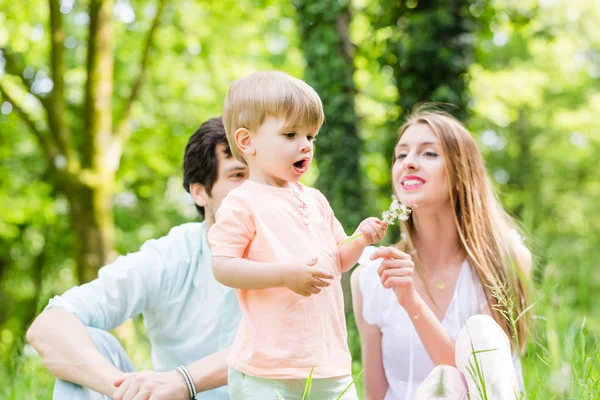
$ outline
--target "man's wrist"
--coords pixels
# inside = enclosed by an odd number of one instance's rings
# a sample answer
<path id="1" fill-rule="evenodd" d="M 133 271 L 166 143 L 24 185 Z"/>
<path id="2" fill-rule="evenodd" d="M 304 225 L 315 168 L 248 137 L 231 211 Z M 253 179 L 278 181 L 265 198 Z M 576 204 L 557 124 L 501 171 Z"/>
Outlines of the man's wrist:
<path id="1" fill-rule="evenodd" d="M 175 372 L 178 376 L 177 382 L 178 382 L 179 393 L 183 395 L 181 398 L 190 399 L 194 399 L 197 393 L 195 385 L 191 375 L 185 366 L 179 366 Z"/>

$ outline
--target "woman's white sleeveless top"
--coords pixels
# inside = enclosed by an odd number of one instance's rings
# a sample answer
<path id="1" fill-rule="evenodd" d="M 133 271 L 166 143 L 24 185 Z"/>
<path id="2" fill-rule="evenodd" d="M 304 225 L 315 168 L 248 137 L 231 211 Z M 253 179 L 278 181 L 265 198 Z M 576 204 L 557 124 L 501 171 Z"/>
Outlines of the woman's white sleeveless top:
<path id="1" fill-rule="evenodd" d="M 392 289 L 383 288 L 377 271 L 382 259 L 372 261 L 368 258 L 378 249 L 371 246 L 366 248 L 359 260 L 361 266 L 360 277 L 360 287 L 363 297 L 363 317 L 367 323 L 378 326 L 382 334 L 382 362 L 389 387 L 384 400 L 395 400 L 410 399 L 420 384 L 432 370 L 434 366 L 409 317 L 403 307 L 399 305 Z M 452 298 L 442 321 L 442 325 L 451 338 L 455 340 L 468 318 L 483 311 L 487 305 L 483 288 L 475 272 L 466 260 L 462 266 Z M 522 386 L 521 369 L 519 359 L 515 355 L 514 359 L 516 371 Z"/>

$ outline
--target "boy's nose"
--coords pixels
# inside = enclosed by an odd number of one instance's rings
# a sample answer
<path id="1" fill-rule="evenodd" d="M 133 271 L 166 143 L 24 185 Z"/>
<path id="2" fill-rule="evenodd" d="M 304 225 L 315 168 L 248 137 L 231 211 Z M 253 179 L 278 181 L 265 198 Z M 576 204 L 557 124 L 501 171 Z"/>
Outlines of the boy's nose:
<path id="1" fill-rule="evenodd" d="M 310 152 L 310 151 L 312 148 L 312 143 L 307 140 L 305 140 L 301 145 L 301 149 L 300 149 L 302 153 Z"/>

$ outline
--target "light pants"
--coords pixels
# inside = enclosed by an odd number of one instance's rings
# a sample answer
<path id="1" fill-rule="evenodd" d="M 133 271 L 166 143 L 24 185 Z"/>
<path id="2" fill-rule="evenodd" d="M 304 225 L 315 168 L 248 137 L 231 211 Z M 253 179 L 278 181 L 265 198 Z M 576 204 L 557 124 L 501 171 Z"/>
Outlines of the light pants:
<path id="1" fill-rule="evenodd" d="M 301 400 L 307 379 L 264 379 L 248 375 L 233 369 L 229 367 L 228 378 L 228 387 L 231 400 L 279 400 L 278 393 L 284 400 Z M 312 400 L 336 400 L 352 382 L 352 376 L 347 377 L 324 379 L 313 379 L 309 398 Z M 340 399 L 343 400 L 358 400 L 355 386 L 353 383 L 350 387 Z"/>
<path id="2" fill-rule="evenodd" d="M 455 358 L 456 368 L 446 365 L 436 366 L 419 387 L 413 400 L 461 400 L 465 399 L 476 400 L 482 400 L 484 391 L 489 399 L 500 400 L 513 400 L 521 398 L 519 382 L 511 354 L 510 342 L 506 334 L 494 320 L 488 315 L 475 315 L 467 320 L 466 324 L 457 337 L 456 344 Z"/>
<path id="3" fill-rule="evenodd" d="M 134 372 L 135 370 L 130 359 L 121 345 L 114 336 L 107 332 L 99 329 L 87 327 L 89 334 L 100 353 L 110 362 L 119 369 L 125 372 Z M 53 400 L 110 400 L 107 396 L 73 383 L 57 379 L 54 389 L 53 396 Z"/>

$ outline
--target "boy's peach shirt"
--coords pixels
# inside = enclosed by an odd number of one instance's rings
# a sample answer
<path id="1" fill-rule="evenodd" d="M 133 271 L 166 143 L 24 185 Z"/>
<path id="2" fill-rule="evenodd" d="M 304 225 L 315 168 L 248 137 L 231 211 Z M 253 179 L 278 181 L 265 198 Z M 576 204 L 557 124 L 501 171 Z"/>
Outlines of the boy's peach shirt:
<path id="1" fill-rule="evenodd" d="M 317 190 L 296 183 L 284 188 L 268 186 L 248 180 L 239 187 L 231 191 L 223 201 L 216 215 L 216 222 L 209 231 L 208 238 L 213 256 L 242 257 L 252 261 L 288 263 L 292 261 L 306 263 L 318 256 L 316 267 L 334 274 L 335 278 L 319 294 L 303 297 L 284 287 L 255 290 L 236 289 L 242 313 L 242 320 L 227 360 L 230 367 L 252 376 L 266 378 L 289 379 L 307 378 L 313 367 L 313 378 L 327 378 L 351 375 L 351 358 L 348 347 L 341 277 L 342 272 L 336 243 L 347 237 L 324 196 Z M 302 213 L 302 201 L 306 206 L 307 213 Z"/>

